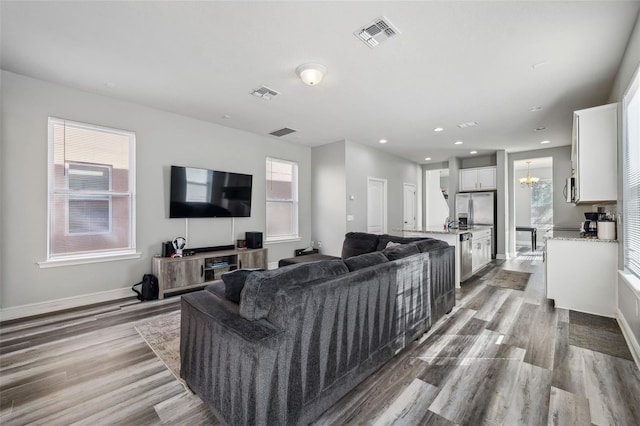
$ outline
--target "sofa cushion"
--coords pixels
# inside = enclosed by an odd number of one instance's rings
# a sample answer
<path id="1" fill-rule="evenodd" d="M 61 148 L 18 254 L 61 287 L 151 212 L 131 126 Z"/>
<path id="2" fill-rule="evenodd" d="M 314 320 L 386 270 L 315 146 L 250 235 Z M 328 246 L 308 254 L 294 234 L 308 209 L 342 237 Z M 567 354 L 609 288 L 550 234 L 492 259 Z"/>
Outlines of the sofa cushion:
<path id="1" fill-rule="evenodd" d="M 403 244 L 401 245 L 395 246 L 384 249 L 381 253 L 383 254 L 391 261 L 399 259 L 420 253 L 420 252 L 417 246 L 412 244 Z"/>
<path id="2" fill-rule="evenodd" d="M 350 232 L 345 235 L 342 251 L 342 259 L 346 259 L 353 256 L 376 251 L 378 244 L 378 235 L 359 232 Z"/>
<path id="3" fill-rule="evenodd" d="M 444 241 L 432 238 L 428 238 L 412 243 L 412 244 L 417 246 L 421 253 L 427 252 L 433 249 L 436 249 L 449 247 L 448 243 Z"/>
<path id="4" fill-rule="evenodd" d="M 354 271 L 362 269 L 382 263 L 389 261 L 385 255 L 380 252 L 375 252 L 367 253 L 360 255 L 351 257 L 345 260 L 344 262 L 347 267 L 350 271 Z"/>
<path id="5" fill-rule="evenodd" d="M 272 270 L 255 272 L 248 276 L 241 294 L 240 309 L 240 315 L 246 319 L 252 321 L 266 318 L 268 314 L 276 292 L 280 289 L 284 289 L 293 285 L 299 285 L 323 278 L 329 278 L 347 273 L 348 269 L 342 260 L 332 260 L 316 262 L 296 264 Z"/>
<path id="6" fill-rule="evenodd" d="M 247 277 L 252 273 L 256 271 L 262 271 L 265 269 L 237 269 L 235 270 L 223 273 L 221 277 L 225 285 L 224 288 L 224 294 L 225 298 L 233 302 L 238 303 L 240 302 L 241 292 L 244 287 Z"/>
<path id="7" fill-rule="evenodd" d="M 401 244 L 406 244 L 422 240 L 424 238 L 408 237 L 402 237 L 385 234 L 379 236 L 378 241 L 376 248 L 377 251 L 381 251 L 388 247 L 388 243 L 391 242 Z"/>

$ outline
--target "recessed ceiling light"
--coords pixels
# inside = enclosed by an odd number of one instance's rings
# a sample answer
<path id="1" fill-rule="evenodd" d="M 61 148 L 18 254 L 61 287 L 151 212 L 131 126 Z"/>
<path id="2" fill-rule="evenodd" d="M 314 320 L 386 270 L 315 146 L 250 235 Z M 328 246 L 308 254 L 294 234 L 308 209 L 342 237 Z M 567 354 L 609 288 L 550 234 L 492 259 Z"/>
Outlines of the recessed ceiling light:
<path id="1" fill-rule="evenodd" d="M 224 119 L 229 119 L 232 117 L 228 114 L 225 114 L 221 117 Z"/>
<path id="2" fill-rule="evenodd" d="M 426 156 L 425 161 L 430 161 L 431 159 L 431 157 L 427 157 Z"/>
<path id="3" fill-rule="evenodd" d="M 549 144 L 550 142 L 550 140 L 544 140 L 539 143 L 543 144 Z"/>
<path id="4" fill-rule="evenodd" d="M 387 140 L 386 139 L 383 139 L 379 140 L 380 145 L 381 144 L 383 144 L 387 143 Z"/>
<path id="5" fill-rule="evenodd" d="M 455 145 L 459 145 L 463 144 L 463 141 L 458 141 L 454 142 Z"/>
<path id="6" fill-rule="evenodd" d="M 537 112 L 542 110 L 544 108 L 541 106 L 534 106 L 529 109 L 529 112 Z"/>
<path id="7" fill-rule="evenodd" d="M 535 131 L 543 131 L 547 129 L 546 127 L 542 126 L 543 127 L 539 127 L 535 128 Z"/>
<path id="8" fill-rule="evenodd" d="M 470 154 L 477 154 L 477 151 L 473 150 L 474 151 L 470 151 Z"/>
<path id="9" fill-rule="evenodd" d="M 458 125 L 459 128 L 463 128 L 474 127 L 478 125 L 478 123 L 474 121 L 470 121 L 468 122 L 462 123 Z"/>
<path id="10" fill-rule="evenodd" d="M 435 132 L 441 132 L 445 129 L 441 127 L 437 127 L 432 130 Z"/>

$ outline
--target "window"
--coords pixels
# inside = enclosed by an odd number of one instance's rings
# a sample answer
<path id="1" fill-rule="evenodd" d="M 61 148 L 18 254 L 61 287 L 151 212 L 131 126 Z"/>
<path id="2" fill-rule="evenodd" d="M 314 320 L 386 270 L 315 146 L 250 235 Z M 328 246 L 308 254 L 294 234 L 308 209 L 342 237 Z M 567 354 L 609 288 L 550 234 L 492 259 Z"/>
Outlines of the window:
<path id="1" fill-rule="evenodd" d="M 135 135 L 130 132 L 52 118 L 49 118 L 49 237 L 48 260 L 66 260 L 101 257 L 107 255 L 129 254 L 135 252 L 134 205 L 134 169 Z"/>
<path id="2" fill-rule="evenodd" d="M 623 100 L 623 212 L 622 220 L 624 240 L 624 267 L 626 272 L 631 273 L 640 279 L 640 71 L 636 71 L 636 74 Z"/>
<path id="3" fill-rule="evenodd" d="M 266 158 L 266 241 L 274 241 L 295 239 L 299 237 L 298 230 L 298 165 L 294 162 L 272 158 Z"/>
<path id="4" fill-rule="evenodd" d="M 553 188 L 552 179 L 543 179 L 541 178 L 538 184 L 531 186 L 530 194 L 531 210 L 531 226 L 537 228 L 551 228 L 553 225 Z"/>

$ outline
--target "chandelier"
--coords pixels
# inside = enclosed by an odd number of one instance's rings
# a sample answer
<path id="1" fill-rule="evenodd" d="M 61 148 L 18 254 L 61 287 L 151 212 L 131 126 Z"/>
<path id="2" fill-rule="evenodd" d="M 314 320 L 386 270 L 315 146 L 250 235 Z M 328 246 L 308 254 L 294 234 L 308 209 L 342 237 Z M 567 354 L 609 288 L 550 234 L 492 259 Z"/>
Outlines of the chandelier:
<path id="1" fill-rule="evenodd" d="M 527 161 L 527 176 L 523 178 L 520 178 L 519 181 L 522 186 L 532 186 L 538 184 L 540 178 L 536 177 L 532 177 L 530 174 L 530 165 L 531 161 Z"/>

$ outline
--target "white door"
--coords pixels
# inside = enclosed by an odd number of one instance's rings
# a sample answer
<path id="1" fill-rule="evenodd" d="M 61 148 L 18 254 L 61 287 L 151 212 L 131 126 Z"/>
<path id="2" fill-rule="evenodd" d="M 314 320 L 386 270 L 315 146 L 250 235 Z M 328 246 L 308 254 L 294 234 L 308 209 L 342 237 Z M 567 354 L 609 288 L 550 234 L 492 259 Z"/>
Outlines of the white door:
<path id="1" fill-rule="evenodd" d="M 403 228 L 408 229 L 415 229 L 416 223 L 416 185 L 412 184 L 404 183 L 403 185 L 404 201 L 404 211 Z"/>
<path id="2" fill-rule="evenodd" d="M 386 187 L 387 183 L 385 179 L 368 178 L 368 188 L 367 209 L 368 213 L 367 218 L 367 232 L 375 234 L 383 234 L 387 232 L 386 195 Z"/>

